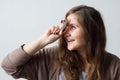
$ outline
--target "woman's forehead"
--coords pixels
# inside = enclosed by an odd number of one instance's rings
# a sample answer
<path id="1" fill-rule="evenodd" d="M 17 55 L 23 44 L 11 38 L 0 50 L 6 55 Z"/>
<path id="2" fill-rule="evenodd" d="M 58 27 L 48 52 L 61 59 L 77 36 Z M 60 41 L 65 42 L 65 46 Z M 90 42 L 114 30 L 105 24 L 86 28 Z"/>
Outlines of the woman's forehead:
<path id="1" fill-rule="evenodd" d="M 74 14 L 71 14 L 67 16 L 67 20 L 70 21 L 78 19 L 76 18 L 78 17 Z"/>
<path id="2" fill-rule="evenodd" d="M 67 18 L 68 24 L 78 24 L 78 17 L 74 14 L 70 14 Z"/>

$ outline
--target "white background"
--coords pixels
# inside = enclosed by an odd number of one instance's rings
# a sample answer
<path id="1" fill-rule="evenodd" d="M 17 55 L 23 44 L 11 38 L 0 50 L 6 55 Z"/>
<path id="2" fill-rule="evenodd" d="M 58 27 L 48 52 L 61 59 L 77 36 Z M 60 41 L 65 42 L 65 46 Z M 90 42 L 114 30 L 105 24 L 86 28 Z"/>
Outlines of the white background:
<path id="1" fill-rule="evenodd" d="M 83 4 L 94 7 L 101 12 L 102 15 L 105 23 L 107 35 L 107 45 L 106 50 L 120 57 L 120 16 L 120 1 L 118 0 L 0 0 L 0 64 L 5 56 L 10 52 L 16 48 L 23 44 L 31 41 L 42 35 L 50 26 L 56 25 L 60 25 L 60 20 L 65 18 L 64 17 L 64 16 L 67 11 L 74 6 Z M 16 80 L 4 72 L 0 66 L 0 80 Z M 22 80 L 24 79 L 20 79 L 18 80 Z"/>

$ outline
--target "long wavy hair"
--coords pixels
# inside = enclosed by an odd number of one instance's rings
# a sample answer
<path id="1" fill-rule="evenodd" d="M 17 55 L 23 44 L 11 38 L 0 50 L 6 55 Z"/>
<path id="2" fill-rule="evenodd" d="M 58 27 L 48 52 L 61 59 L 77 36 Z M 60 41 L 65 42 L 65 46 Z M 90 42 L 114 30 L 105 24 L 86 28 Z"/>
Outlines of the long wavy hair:
<path id="1" fill-rule="evenodd" d="M 102 64 L 104 61 L 105 50 L 106 42 L 106 36 L 105 27 L 100 13 L 94 8 L 89 6 L 83 5 L 79 5 L 81 6 L 76 6 L 69 10 L 66 14 L 65 18 L 67 18 L 70 14 L 74 14 L 78 17 L 78 21 L 80 25 L 81 24 L 85 32 L 86 43 L 87 47 L 86 48 L 87 60 L 90 64 L 91 65 L 89 70 L 88 73 L 88 80 L 102 80 L 103 75 L 102 74 Z M 79 80 L 79 77 L 82 71 L 86 69 L 83 68 L 85 68 L 84 59 L 76 52 L 78 51 L 69 51 L 67 48 L 67 44 L 63 36 L 62 36 L 59 41 L 59 52 L 57 56 L 59 61 L 60 65 L 64 70 L 65 75 L 67 80 Z"/>

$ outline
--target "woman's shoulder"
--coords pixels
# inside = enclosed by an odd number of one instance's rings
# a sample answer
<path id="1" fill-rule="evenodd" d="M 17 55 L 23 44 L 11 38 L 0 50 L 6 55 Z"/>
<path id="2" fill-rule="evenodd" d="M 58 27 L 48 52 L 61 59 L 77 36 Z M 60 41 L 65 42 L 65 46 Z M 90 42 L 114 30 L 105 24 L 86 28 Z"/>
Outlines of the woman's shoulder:
<path id="1" fill-rule="evenodd" d="M 115 69 L 119 69 L 120 71 L 120 58 L 114 54 L 112 53 L 107 52 L 105 55 L 104 67 L 105 65 L 107 70 L 107 68 L 109 68 L 111 69 L 112 72 L 112 68 L 114 71 Z"/>
<path id="2" fill-rule="evenodd" d="M 110 61 L 116 61 L 120 62 L 120 58 L 116 55 L 112 53 L 106 52 L 105 56 L 105 60 L 106 59 Z"/>
<path id="3" fill-rule="evenodd" d="M 43 55 L 47 57 L 55 57 L 55 54 L 59 53 L 58 52 L 58 47 L 59 46 L 56 45 L 52 46 L 44 47 L 44 48 L 39 50 L 37 53 L 40 57 L 40 55 L 44 56 Z"/>
<path id="4" fill-rule="evenodd" d="M 48 53 L 54 53 L 58 52 L 58 46 L 57 45 L 53 45 L 55 46 L 46 47 L 41 50 L 44 50 Z"/>
<path id="5" fill-rule="evenodd" d="M 104 65 L 104 72 L 105 74 L 103 75 L 107 75 L 109 76 L 108 80 L 109 78 L 112 79 L 119 80 L 120 79 L 119 74 L 120 76 L 120 58 L 117 56 L 111 53 L 108 53 L 108 51 L 105 55 L 105 59 L 104 63 L 103 67 Z"/>

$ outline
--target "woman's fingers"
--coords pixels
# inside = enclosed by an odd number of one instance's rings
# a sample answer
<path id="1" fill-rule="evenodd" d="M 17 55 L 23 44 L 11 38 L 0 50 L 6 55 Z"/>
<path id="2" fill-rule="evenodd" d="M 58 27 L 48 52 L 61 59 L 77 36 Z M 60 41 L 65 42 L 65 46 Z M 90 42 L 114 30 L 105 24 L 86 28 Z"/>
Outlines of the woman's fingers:
<path id="1" fill-rule="evenodd" d="M 47 37 L 46 35 L 47 39 L 47 43 L 51 43 L 55 41 L 61 37 L 62 33 L 62 30 L 58 27 L 60 26 L 54 26 L 50 28 L 47 32 Z"/>
<path id="2" fill-rule="evenodd" d="M 51 29 L 51 34 L 58 35 L 59 35 L 60 30 L 59 26 L 53 26 Z"/>

